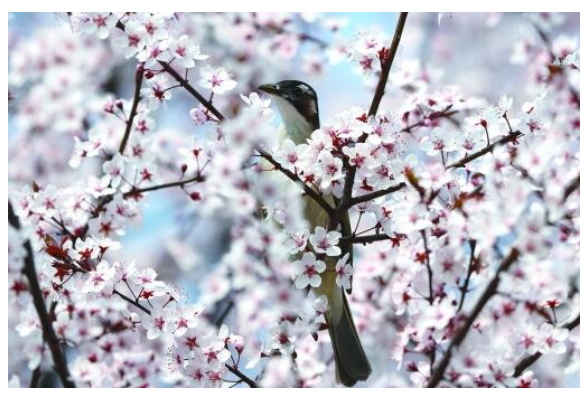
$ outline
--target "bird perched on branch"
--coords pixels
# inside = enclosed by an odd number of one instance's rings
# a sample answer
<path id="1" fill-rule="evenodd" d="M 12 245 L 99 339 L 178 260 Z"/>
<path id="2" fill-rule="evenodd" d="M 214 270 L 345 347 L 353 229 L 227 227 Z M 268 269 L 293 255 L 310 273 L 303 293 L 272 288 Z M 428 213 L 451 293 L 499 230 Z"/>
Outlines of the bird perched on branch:
<path id="1" fill-rule="evenodd" d="M 326 295 L 329 308 L 326 314 L 328 328 L 335 356 L 337 375 L 337 380 L 347 386 L 353 386 L 359 381 L 365 381 L 371 375 L 371 367 L 363 348 L 354 323 L 344 290 L 336 285 L 336 257 L 327 257 L 325 261 L 327 268 L 321 275 L 321 285 L 314 290 L 317 295 Z M 296 144 L 306 144 L 312 133 L 320 127 L 318 100 L 315 90 L 306 83 L 295 80 L 286 80 L 271 84 L 261 85 L 259 89 L 271 95 L 281 115 L 283 123 L 281 129 L 284 135 Z M 309 197 L 304 198 L 305 215 L 312 231 L 316 227 L 327 227 L 329 220 L 329 215 L 315 200 Z M 351 236 L 348 214 L 343 219 L 341 228 L 343 236 Z M 331 194 L 324 197 L 329 205 L 336 207 L 336 200 Z M 343 249 L 344 253 L 349 253 L 352 261 L 352 246 Z"/>

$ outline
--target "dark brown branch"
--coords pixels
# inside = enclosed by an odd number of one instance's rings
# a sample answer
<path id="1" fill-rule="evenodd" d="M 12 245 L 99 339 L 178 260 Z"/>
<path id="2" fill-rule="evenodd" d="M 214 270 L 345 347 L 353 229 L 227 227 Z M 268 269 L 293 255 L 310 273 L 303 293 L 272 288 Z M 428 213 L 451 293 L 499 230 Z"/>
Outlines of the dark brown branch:
<path id="1" fill-rule="evenodd" d="M 539 352 L 539 351 L 531 355 L 525 357 L 520 360 L 515 367 L 513 376 L 518 377 L 523 374 L 523 372 L 537 361 L 542 357 L 543 353 Z M 562 325 L 560 328 L 570 330 L 570 331 L 574 329 L 580 325 L 580 315 L 569 322 Z"/>
<path id="2" fill-rule="evenodd" d="M 368 115 L 372 116 L 376 115 L 380 104 L 383 97 L 391 68 L 400 43 L 403 31 L 408 14 L 407 12 L 401 12 L 397 24 L 393 39 L 386 58 L 382 66 L 381 74 L 369 111 Z"/>
<path id="3" fill-rule="evenodd" d="M 252 388 L 256 388 L 258 387 L 255 381 L 248 377 L 244 374 L 237 368 L 234 367 L 228 364 L 225 364 L 226 368 L 232 373 L 235 375 L 250 387 Z"/>
<path id="4" fill-rule="evenodd" d="M 458 314 L 462 310 L 465 300 L 465 298 L 469 290 L 469 283 L 474 270 L 474 267 L 476 263 L 475 255 L 476 241 L 474 240 L 469 240 L 470 254 L 470 258 L 466 278 L 464 284 L 460 288 L 461 294 L 459 304 L 457 310 Z"/>
<path id="5" fill-rule="evenodd" d="M 298 40 L 311 42 L 316 44 L 322 49 L 326 49 L 329 45 L 327 42 L 319 38 L 306 33 L 301 33 L 293 32 L 289 31 L 282 27 L 274 25 L 263 25 L 257 22 L 252 25 L 257 29 L 263 31 L 280 34 L 284 34 L 294 36 L 300 39 Z"/>
<path id="6" fill-rule="evenodd" d="M 510 142 L 514 142 L 517 139 L 523 135 L 523 133 L 519 131 L 515 131 L 503 137 L 499 140 L 491 144 L 476 152 L 471 154 L 456 162 L 446 167 L 447 169 L 463 167 L 468 163 L 488 153 L 493 151 L 495 147 L 501 146 Z"/>
<path id="7" fill-rule="evenodd" d="M 221 121 L 225 119 L 222 113 L 208 100 L 189 83 L 187 79 L 186 79 L 174 69 L 171 65 L 166 62 L 158 61 L 162 68 L 176 80 L 180 86 L 184 88 L 188 93 L 194 97 L 212 113 L 217 119 Z M 119 30 L 125 31 L 125 25 L 119 20 L 116 25 Z"/>
<path id="8" fill-rule="evenodd" d="M 564 191 L 564 195 L 563 199 L 564 201 L 573 193 L 580 187 L 580 176 L 578 173 L 578 176 L 571 182 L 567 185 Z"/>
<path id="9" fill-rule="evenodd" d="M 330 206 L 322 196 L 309 186 L 305 184 L 297 175 L 290 171 L 282 167 L 278 162 L 274 160 L 272 156 L 263 149 L 257 149 L 257 150 L 261 157 L 268 161 L 270 163 L 278 170 L 285 175 L 291 180 L 296 183 L 301 184 L 305 193 L 320 205 L 329 215 L 333 214 L 333 207 Z"/>
<path id="10" fill-rule="evenodd" d="M 130 190 L 122 195 L 126 198 L 135 196 L 142 193 L 175 187 L 182 187 L 188 184 L 198 182 L 203 182 L 204 178 L 200 175 L 195 176 L 195 177 L 188 179 L 172 182 L 156 185 L 140 188 L 134 188 Z"/>
<path id="11" fill-rule="evenodd" d="M 403 11 L 399 17 L 393 38 L 385 60 L 382 65 L 382 70 L 368 114 L 368 116 L 375 116 L 377 112 L 384 94 L 389 75 L 397 50 L 399 46 L 408 13 Z M 342 198 L 337 208 L 329 225 L 336 227 L 351 206 L 352 198 L 352 193 L 357 167 L 348 167 L 345 179 Z M 364 142 L 368 135 L 364 134 L 359 138 L 358 142 Z"/>
<path id="12" fill-rule="evenodd" d="M 177 81 L 179 85 L 183 87 L 188 93 L 194 97 L 208 110 L 220 121 L 225 119 L 224 115 L 209 101 L 201 94 L 183 77 L 172 67 L 167 63 L 159 60 L 159 63 L 165 71 L 173 77 Z"/>
<path id="13" fill-rule="evenodd" d="M 410 133 L 414 129 L 423 126 L 428 126 L 430 121 L 442 118 L 446 118 L 451 119 L 450 117 L 460 112 L 456 110 L 451 110 L 451 105 L 443 111 L 433 113 L 424 118 L 419 121 L 407 126 L 403 128 L 401 132 Z"/>
<path id="14" fill-rule="evenodd" d="M 488 302 L 496 293 L 500 281 L 501 275 L 509 269 L 511 265 L 517 261 L 520 254 L 517 248 L 513 248 L 507 257 L 502 261 L 493 278 L 488 285 L 472 310 L 462 325 L 451 340 L 445 352 L 443 357 L 433 371 L 429 380 L 427 387 L 431 388 L 436 387 L 443 378 L 445 372 L 451 360 L 453 351 L 459 347 L 466 337 L 471 327 Z"/>
<path id="15" fill-rule="evenodd" d="M 120 297 L 122 299 L 138 308 L 145 313 L 149 315 L 151 315 L 151 311 L 141 304 L 138 300 L 132 299 L 119 291 L 115 289 L 114 288 L 113 293 Z"/>
<path id="16" fill-rule="evenodd" d="M 225 366 L 229 371 L 241 379 L 245 383 L 252 388 L 256 388 L 258 387 L 255 381 L 254 381 L 241 372 L 238 368 L 234 367 L 227 363 L 226 362 Z M 117 290 L 115 290 L 112 292 L 120 297 L 120 298 L 136 307 L 148 315 L 151 315 L 151 311 L 137 301 L 123 294 Z"/>
<path id="17" fill-rule="evenodd" d="M 374 234 L 372 235 L 358 236 L 354 236 L 341 238 L 339 242 L 342 244 L 367 244 L 379 241 L 390 240 L 392 239 L 386 234 Z"/>
<path id="18" fill-rule="evenodd" d="M 422 229 L 421 233 L 425 254 L 426 260 L 426 264 L 428 279 L 429 294 L 428 301 L 432 305 L 434 300 L 433 277 L 433 273 L 430 262 L 430 251 L 428 245 L 426 231 Z"/>
<path id="19" fill-rule="evenodd" d="M 68 388 L 75 388 L 75 385 L 70 375 L 65 357 L 58 338 L 55 332 L 45 303 L 44 296 L 39 283 L 34 260 L 34 253 L 29 239 L 24 244 L 26 255 L 24 262 L 23 273 L 27 277 L 29 284 L 29 291 L 33 299 L 33 303 L 41 324 L 43 333 L 43 337 L 49 348 L 53 359 L 54 367 L 62 383 L 63 387 Z M 20 222 L 14 211 L 10 201 L 8 204 L 8 220 L 11 226 L 17 230 L 21 230 Z"/>
<path id="20" fill-rule="evenodd" d="M 137 113 L 138 106 L 140 102 L 141 98 L 141 89 L 144 71 L 141 65 L 136 69 L 135 82 L 135 89 L 134 94 L 133 101 L 126 125 L 124 134 L 119 147 L 119 153 L 123 155 L 131 133 L 134 119 Z"/>
<path id="21" fill-rule="evenodd" d="M 389 194 L 393 193 L 402 189 L 406 187 L 406 184 L 402 182 L 394 186 L 388 187 L 390 188 L 380 190 L 353 198 L 349 201 L 349 207 L 379 198 Z"/>

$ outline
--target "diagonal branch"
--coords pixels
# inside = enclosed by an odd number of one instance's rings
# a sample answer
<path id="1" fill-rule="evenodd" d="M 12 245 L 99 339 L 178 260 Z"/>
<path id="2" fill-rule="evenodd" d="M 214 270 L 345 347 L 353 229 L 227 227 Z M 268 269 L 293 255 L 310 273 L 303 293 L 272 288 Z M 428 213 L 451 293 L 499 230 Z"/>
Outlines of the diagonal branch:
<path id="1" fill-rule="evenodd" d="M 523 358 L 517 363 L 515 367 L 513 376 L 518 377 L 523 374 L 523 372 L 541 358 L 543 353 L 539 351 Z M 574 329 L 580 325 L 580 314 L 577 317 L 567 323 L 563 324 L 560 328 L 570 330 L 570 331 Z"/>
<path id="2" fill-rule="evenodd" d="M 309 186 L 304 183 L 296 174 L 282 167 L 280 163 L 274 160 L 269 153 L 262 149 L 257 149 L 257 150 L 261 157 L 268 161 L 270 163 L 278 170 L 286 176 L 293 182 L 301 184 L 305 193 L 321 206 L 329 215 L 332 215 L 334 210 L 326 201 L 323 197 Z"/>
<path id="3" fill-rule="evenodd" d="M 29 282 L 29 290 L 32 297 L 34 305 L 42 327 L 43 335 L 45 341 L 48 345 L 53 359 L 54 367 L 62 383 L 63 387 L 68 388 L 74 388 L 76 387 L 70 375 L 65 357 L 49 316 L 46 306 L 43 293 L 40 287 L 35 266 L 34 255 L 30 240 L 26 240 L 24 244 L 26 254 L 23 271 Z M 8 217 L 9 223 L 15 230 L 20 230 L 20 223 L 14 211 L 11 203 L 9 201 L 8 206 Z"/>
<path id="4" fill-rule="evenodd" d="M 170 188 L 175 187 L 183 187 L 188 184 L 193 183 L 203 182 L 204 178 L 199 174 L 192 178 L 166 183 L 150 186 L 138 188 L 132 188 L 127 192 L 123 194 L 124 199 L 125 198 L 136 196 L 142 193 Z"/>
<path id="5" fill-rule="evenodd" d="M 167 63 L 159 60 L 159 63 L 165 71 L 173 77 L 181 87 L 183 87 L 188 93 L 194 97 L 208 110 L 220 121 L 225 119 L 224 115 L 209 101 L 197 90 L 172 67 Z"/>
<path id="6" fill-rule="evenodd" d="M 127 144 L 129 139 L 132 128 L 134 119 L 137 114 L 137 110 L 141 99 L 141 89 L 144 71 L 141 65 L 137 69 L 135 79 L 135 89 L 134 94 L 133 101 L 130 112 L 125 129 L 124 135 L 119 147 L 119 153 L 123 155 Z"/>
<path id="7" fill-rule="evenodd" d="M 389 49 L 389 52 L 382 66 L 382 72 L 371 104 L 368 115 L 372 116 L 376 115 L 380 104 L 385 92 L 385 88 L 388 80 L 390 71 L 401 40 L 402 34 L 408 14 L 407 12 L 402 12 L 399 17 L 391 45 Z"/>
<path id="8" fill-rule="evenodd" d="M 443 357 L 436 367 L 432 372 L 431 376 L 427 385 L 428 388 L 433 388 L 437 386 L 443 378 L 445 372 L 452 358 L 453 351 L 459 347 L 466 337 L 471 327 L 488 302 L 496 293 L 500 281 L 501 275 L 509 269 L 511 265 L 517 261 L 520 254 L 517 248 L 513 248 L 507 257 L 503 259 L 494 276 L 488 285 L 472 310 L 464 322 L 451 340 L 447 348 Z"/>
<path id="9" fill-rule="evenodd" d="M 406 184 L 403 182 L 396 185 L 389 187 L 389 188 L 376 191 L 363 195 L 352 198 L 349 203 L 349 207 L 379 198 L 389 194 L 393 193 L 402 189 L 406 187 Z"/>
<path id="10" fill-rule="evenodd" d="M 243 374 L 236 366 L 232 366 L 226 362 L 225 366 L 229 371 L 235 375 L 250 387 L 252 388 L 256 388 L 258 387 L 255 381 Z M 151 311 L 144 306 L 138 301 L 134 300 L 127 296 L 117 290 L 114 290 L 114 294 L 118 295 L 121 299 L 132 305 L 136 307 L 144 313 L 151 316 Z"/>
<path id="11" fill-rule="evenodd" d="M 580 175 L 578 174 L 576 178 L 568 184 L 565 188 L 563 197 L 564 201 L 573 193 L 578 189 L 580 188 Z"/>
<path id="12" fill-rule="evenodd" d="M 523 133 L 519 131 L 515 131 L 503 137 L 497 141 L 489 145 L 478 151 L 473 153 L 454 163 L 445 168 L 448 169 L 463 167 L 468 163 L 494 150 L 494 148 L 501 146 L 510 142 L 515 142 L 519 137 L 523 136 Z"/>

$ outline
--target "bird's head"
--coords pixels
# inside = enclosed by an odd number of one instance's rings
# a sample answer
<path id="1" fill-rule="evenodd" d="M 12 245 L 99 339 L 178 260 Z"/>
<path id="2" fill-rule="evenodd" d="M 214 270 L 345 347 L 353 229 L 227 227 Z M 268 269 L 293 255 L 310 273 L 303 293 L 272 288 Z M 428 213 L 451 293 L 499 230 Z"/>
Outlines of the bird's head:
<path id="1" fill-rule="evenodd" d="M 281 114 L 285 126 L 290 133 L 294 132 L 296 136 L 304 134 L 308 135 L 320 127 L 317 95 L 314 89 L 309 85 L 301 81 L 295 80 L 285 80 L 272 84 L 264 84 L 259 87 L 260 90 L 271 95 Z"/>

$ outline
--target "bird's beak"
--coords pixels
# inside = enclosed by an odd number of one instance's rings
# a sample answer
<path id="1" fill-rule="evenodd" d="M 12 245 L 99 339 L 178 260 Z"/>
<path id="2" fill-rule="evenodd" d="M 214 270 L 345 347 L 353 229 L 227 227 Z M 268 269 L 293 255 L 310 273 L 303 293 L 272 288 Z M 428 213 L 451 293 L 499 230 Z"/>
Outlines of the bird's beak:
<path id="1" fill-rule="evenodd" d="M 264 84 L 260 86 L 259 85 L 259 90 L 272 95 L 278 95 L 281 93 L 279 85 L 273 84 Z"/>

